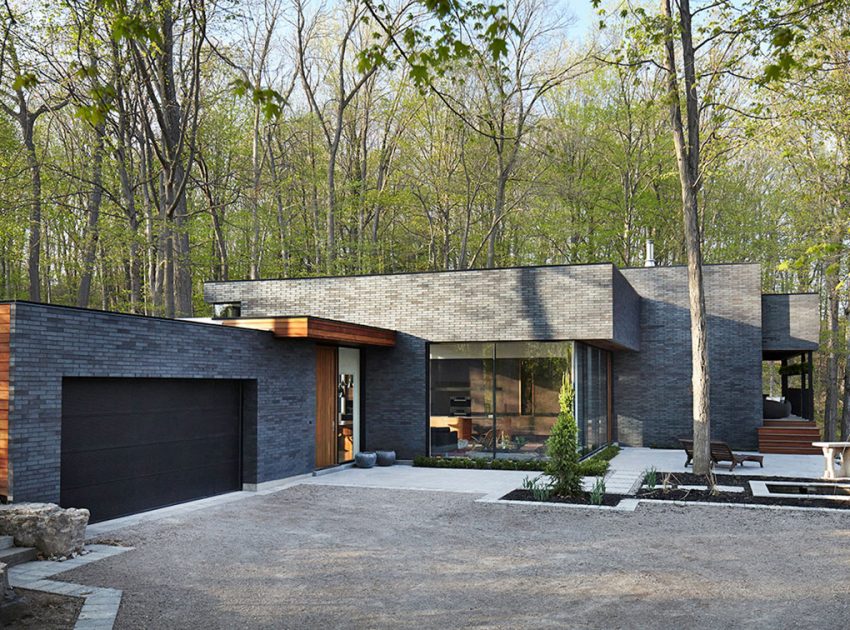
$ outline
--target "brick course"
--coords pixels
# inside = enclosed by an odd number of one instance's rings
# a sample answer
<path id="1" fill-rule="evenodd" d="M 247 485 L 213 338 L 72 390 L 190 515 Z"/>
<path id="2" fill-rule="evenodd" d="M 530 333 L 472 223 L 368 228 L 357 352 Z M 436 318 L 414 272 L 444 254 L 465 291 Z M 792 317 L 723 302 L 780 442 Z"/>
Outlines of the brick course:
<path id="1" fill-rule="evenodd" d="M 686 267 L 658 267 L 620 270 L 609 264 L 447 272 L 205 284 L 205 299 L 209 302 L 241 302 L 244 317 L 272 315 L 311 315 L 394 329 L 404 333 L 396 350 L 365 350 L 367 443 L 369 447 L 394 444 L 404 454 L 423 452 L 426 435 L 426 342 L 573 339 L 613 343 L 615 424 L 620 442 L 632 445 L 673 445 L 676 437 L 691 432 L 690 337 Z M 761 309 L 760 268 L 756 264 L 707 266 L 704 270 L 708 312 L 714 436 L 740 448 L 755 446 L 756 428 L 761 422 Z"/>
<path id="2" fill-rule="evenodd" d="M 625 444 L 637 446 L 678 446 L 675 438 L 692 434 L 691 345 L 687 269 L 683 267 L 658 267 L 639 269 L 624 269 L 623 274 L 641 297 L 641 352 L 617 352 L 613 353 L 614 405 L 619 440 Z M 712 436 L 738 448 L 757 448 L 756 428 L 762 424 L 761 318 L 760 266 L 753 264 L 705 266 L 704 273 L 708 325 Z"/>
<path id="3" fill-rule="evenodd" d="M 60 484 L 62 377 L 117 377 L 235 379 L 244 380 L 246 429 L 243 483 L 255 483 L 308 472 L 314 469 L 315 430 L 315 397 L 306 393 L 315 392 L 315 362 L 313 344 L 305 341 L 282 341 L 260 331 L 228 329 L 220 326 L 18 302 L 12 304 L 10 439 L 12 494 L 15 501 L 59 501 Z"/>

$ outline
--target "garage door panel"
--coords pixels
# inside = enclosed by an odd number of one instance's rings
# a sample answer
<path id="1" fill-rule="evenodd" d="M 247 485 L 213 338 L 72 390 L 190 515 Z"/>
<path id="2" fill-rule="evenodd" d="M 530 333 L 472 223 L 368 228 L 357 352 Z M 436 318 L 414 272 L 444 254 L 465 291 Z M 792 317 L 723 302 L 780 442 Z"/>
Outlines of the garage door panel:
<path id="1" fill-rule="evenodd" d="M 70 435 L 63 424 L 63 451 L 70 452 L 132 448 L 148 445 L 153 447 L 179 441 L 189 441 L 206 437 L 217 437 L 223 439 L 238 439 L 239 433 L 236 427 L 221 428 L 217 425 L 216 418 L 211 415 L 209 424 L 202 418 L 190 420 L 179 414 L 169 412 L 168 418 L 161 418 L 131 414 L 125 416 L 99 417 L 86 418 L 82 421 L 74 423 L 74 432 Z M 232 423 L 237 410 L 233 410 L 228 417 L 228 422 Z"/>
<path id="2" fill-rule="evenodd" d="M 86 507 L 92 511 L 92 522 L 237 489 L 241 486 L 240 456 L 241 446 L 241 389 L 238 381 L 187 379 L 116 379 L 72 378 L 63 380 L 61 502 L 63 506 Z"/>
<path id="3" fill-rule="evenodd" d="M 147 476 L 168 469 L 175 475 L 194 469 L 208 467 L 210 461 L 238 466 L 239 460 L 238 443 L 229 435 L 216 438 L 143 445 L 132 447 L 71 452 L 63 452 L 63 473 L 62 484 L 65 489 L 100 483 L 103 478 L 130 478 Z"/>
<path id="4" fill-rule="evenodd" d="M 96 490 L 99 502 L 109 506 L 109 511 L 99 510 L 95 507 L 92 512 L 93 520 L 102 520 L 135 513 L 140 511 L 139 505 L 144 505 L 146 509 L 177 504 L 182 502 L 232 491 L 227 479 L 223 479 L 214 467 L 193 471 L 183 480 L 188 483 L 176 484 L 170 474 L 162 473 L 145 478 L 143 484 L 116 480 L 102 483 L 96 486 L 71 490 L 63 490 L 63 505 L 67 499 L 67 505 L 84 505 L 91 500 L 92 491 Z"/>

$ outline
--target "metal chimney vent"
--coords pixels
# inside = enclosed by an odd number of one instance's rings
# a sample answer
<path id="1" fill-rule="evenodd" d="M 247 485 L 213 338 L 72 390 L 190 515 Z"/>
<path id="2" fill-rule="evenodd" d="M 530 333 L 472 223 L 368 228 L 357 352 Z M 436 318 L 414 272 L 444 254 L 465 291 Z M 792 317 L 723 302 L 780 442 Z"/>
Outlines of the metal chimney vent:
<path id="1" fill-rule="evenodd" d="M 646 256 L 644 266 L 647 267 L 656 267 L 656 262 L 654 256 L 654 245 L 652 240 L 646 240 Z"/>

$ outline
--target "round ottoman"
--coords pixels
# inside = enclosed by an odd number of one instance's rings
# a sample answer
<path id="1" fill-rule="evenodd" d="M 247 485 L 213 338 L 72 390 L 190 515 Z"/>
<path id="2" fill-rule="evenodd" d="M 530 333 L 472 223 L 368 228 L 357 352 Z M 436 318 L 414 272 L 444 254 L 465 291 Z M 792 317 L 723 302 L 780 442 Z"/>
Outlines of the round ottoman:
<path id="1" fill-rule="evenodd" d="M 395 464 L 396 460 L 396 454 L 394 450 L 390 450 L 388 451 L 376 451 L 377 461 L 377 466 L 391 466 Z"/>
<path id="2" fill-rule="evenodd" d="M 375 466 L 377 460 L 377 456 L 375 452 L 360 452 L 355 454 L 355 465 L 360 468 L 371 468 Z"/>

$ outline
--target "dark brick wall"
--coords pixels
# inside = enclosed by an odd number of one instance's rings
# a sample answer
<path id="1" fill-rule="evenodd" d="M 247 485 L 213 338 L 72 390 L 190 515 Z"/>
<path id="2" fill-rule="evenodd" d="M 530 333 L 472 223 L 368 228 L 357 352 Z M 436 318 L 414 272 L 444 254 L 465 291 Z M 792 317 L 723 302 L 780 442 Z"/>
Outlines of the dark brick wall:
<path id="1" fill-rule="evenodd" d="M 636 315 L 636 296 L 611 263 L 589 265 L 537 267 L 449 272 L 241 282 L 207 283 L 204 292 L 207 303 L 241 301 L 243 317 L 275 315 L 309 315 L 392 329 L 434 342 L 573 339 L 606 340 L 638 350 L 637 322 L 614 324 L 615 303 L 623 317 Z"/>
<path id="2" fill-rule="evenodd" d="M 243 316 L 282 315 L 310 315 L 390 328 L 404 333 L 396 350 L 368 350 L 365 377 L 367 443 L 370 449 L 383 442 L 405 453 L 420 452 L 425 441 L 425 342 L 556 339 L 608 341 L 627 349 L 614 350 L 614 392 L 615 420 L 622 443 L 637 445 L 670 445 L 673 438 L 691 432 L 690 335 L 686 268 L 678 267 L 619 270 L 609 264 L 474 271 L 206 284 L 205 299 L 209 302 L 241 301 Z M 718 265 L 705 268 L 709 315 L 714 435 L 739 447 L 755 447 L 755 427 L 761 423 L 761 300 L 759 265 Z"/>
<path id="3" fill-rule="evenodd" d="M 58 501 L 61 439 L 61 398 L 63 377 L 217 378 L 245 380 L 245 415 L 256 417 L 256 424 L 247 431 L 245 484 L 273 480 L 314 470 L 315 360 L 313 343 L 278 340 L 263 332 L 225 328 L 213 325 L 106 313 L 17 302 L 13 306 L 11 346 L 11 397 L 10 418 L 12 477 L 12 493 L 16 501 Z"/>
<path id="4" fill-rule="evenodd" d="M 398 334 L 396 348 L 367 348 L 361 351 L 362 371 L 364 382 L 364 450 L 395 449 L 399 458 L 408 459 L 426 452 L 427 388 L 426 382 L 427 366 L 427 352 L 425 340 L 406 334 Z"/>
<path id="5" fill-rule="evenodd" d="M 763 349 L 770 351 L 805 351 L 816 350 L 818 346 L 820 329 L 819 296 L 815 294 L 774 294 L 762 296 L 762 315 Z"/>
<path id="6" fill-rule="evenodd" d="M 427 342 L 578 339 L 602 340 L 637 349 L 639 345 L 639 296 L 612 264 L 468 271 L 205 284 L 205 298 L 209 303 L 241 301 L 243 317 L 275 315 L 310 315 L 393 329 L 400 332 L 396 349 L 363 349 L 365 449 L 394 448 L 402 459 L 426 452 L 427 445 Z M 615 322 L 615 315 L 633 320 Z"/>
<path id="7" fill-rule="evenodd" d="M 690 316 L 688 305 L 687 270 L 683 267 L 658 267 L 646 269 L 624 269 L 623 275 L 642 298 L 640 316 L 641 352 L 613 352 L 614 404 L 619 440 L 624 444 L 638 446 L 676 446 L 675 438 L 692 434 L 692 410 Z M 708 321 L 712 437 L 729 442 L 735 448 L 755 448 L 757 444 L 756 428 L 761 425 L 761 312 L 760 267 L 754 264 L 706 266 L 704 271 Z"/>
<path id="8" fill-rule="evenodd" d="M 639 350 L 641 341 L 640 316 L 641 299 L 637 292 L 623 275 L 620 270 L 615 268 L 613 276 L 613 319 L 614 331 L 613 338 L 621 341 L 622 345 L 632 350 Z"/>

